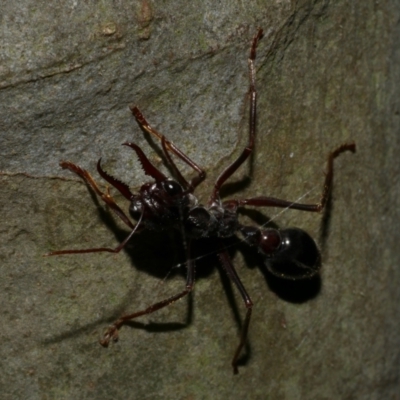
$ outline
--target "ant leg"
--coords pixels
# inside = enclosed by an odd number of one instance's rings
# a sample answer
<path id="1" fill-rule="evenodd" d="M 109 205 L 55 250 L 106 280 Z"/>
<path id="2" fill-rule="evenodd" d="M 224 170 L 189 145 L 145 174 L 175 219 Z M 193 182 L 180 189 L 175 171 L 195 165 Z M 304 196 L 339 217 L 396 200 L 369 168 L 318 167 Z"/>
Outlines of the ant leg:
<path id="1" fill-rule="evenodd" d="M 194 170 L 199 174 L 191 180 L 189 184 L 189 189 L 191 193 L 205 178 L 206 174 L 204 170 L 200 167 L 192 160 L 180 150 L 162 134 L 150 126 L 150 125 L 144 117 L 140 110 L 135 106 L 130 106 L 130 109 L 136 120 L 143 130 L 159 139 L 159 140 L 164 141 L 163 150 L 165 155 L 166 153 L 165 148 L 173 153 Z M 175 171 L 178 169 L 172 159 L 166 155 L 167 158 L 170 163 Z M 182 176 L 179 172 L 178 177 Z"/>
<path id="2" fill-rule="evenodd" d="M 328 157 L 328 171 L 325 178 L 322 194 L 319 203 L 313 204 L 304 204 L 278 199 L 277 198 L 261 196 L 247 199 L 235 200 L 229 200 L 223 203 L 226 206 L 236 207 L 249 205 L 259 207 L 275 207 L 288 208 L 312 212 L 318 212 L 325 208 L 332 187 L 333 177 L 333 163 L 335 158 L 345 151 L 350 151 L 354 153 L 356 151 L 356 147 L 355 143 L 351 143 L 347 144 L 343 144 L 330 153 Z"/>
<path id="3" fill-rule="evenodd" d="M 242 297 L 244 302 L 247 309 L 246 316 L 241 330 L 240 341 L 235 352 L 231 365 L 232 365 L 234 374 L 238 374 L 238 360 L 241 352 L 246 342 L 251 316 L 253 303 L 242 283 L 234 267 L 226 250 L 225 249 L 218 254 L 218 255 L 222 265 L 227 274 L 237 287 Z"/>
<path id="4" fill-rule="evenodd" d="M 47 253 L 43 256 L 50 256 L 68 254 L 90 253 L 95 252 L 107 252 L 118 253 L 123 248 L 133 235 L 133 234 L 141 230 L 140 224 L 143 216 L 142 214 L 137 224 L 133 225 L 121 208 L 117 205 L 107 189 L 106 193 L 102 192 L 88 171 L 83 169 L 77 165 L 67 161 L 61 161 L 60 166 L 65 169 L 68 169 L 80 176 L 96 193 L 114 212 L 122 221 L 132 229 L 127 238 L 118 246 L 114 249 L 108 248 L 95 248 L 72 250 L 61 250 Z M 126 190 L 130 191 L 127 186 L 121 182 L 116 180 L 107 174 L 101 169 L 99 159 L 98 165 L 98 169 L 101 175 L 105 175 L 111 180 L 110 183 L 116 183 L 122 186 L 126 186 Z"/>
<path id="5" fill-rule="evenodd" d="M 148 307 L 143 310 L 130 314 L 125 315 L 121 317 L 108 328 L 104 334 L 103 339 L 100 340 L 100 344 L 106 348 L 109 344 L 110 340 L 117 341 L 118 339 L 118 332 L 121 327 L 128 321 L 144 315 L 150 314 L 173 303 L 182 298 L 188 294 L 192 291 L 194 287 L 195 273 L 195 265 L 194 261 L 190 257 L 190 243 L 188 246 L 188 250 L 186 288 L 181 292 L 162 301 L 156 303 Z"/>
<path id="6" fill-rule="evenodd" d="M 236 170 L 241 166 L 253 151 L 255 138 L 256 126 L 256 99 L 257 95 L 255 86 L 256 74 L 255 67 L 256 49 L 259 41 L 263 35 L 263 29 L 258 29 L 257 33 L 253 38 L 252 44 L 248 61 L 249 67 L 250 84 L 249 91 L 250 100 L 249 117 L 249 142 L 238 158 L 221 173 L 216 182 L 212 193 L 209 200 L 208 204 L 211 205 L 216 201 L 219 196 L 219 192 L 221 187 L 229 177 L 233 175 Z"/>
<path id="7" fill-rule="evenodd" d="M 100 252 L 104 252 L 119 253 L 120 251 L 126 244 L 131 238 L 133 234 L 138 232 L 143 228 L 139 226 L 143 217 L 143 213 L 142 213 L 137 223 L 133 228 L 129 235 L 125 238 L 123 242 L 114 249 L 110 248 L 91 248 L 87 249 L 67 250 L 61 250 L 48 253 L 44 254 L 44 256 L 52 256 L 57 255 L 74 254 L 89 253 Z"/>
<path id="8" fill-rule="evenodd" d="M 163 152 L 167 160 L 167 161 L 174 171 L 174 173 L 180 183 L 187 189 L 191 192 L 193 192 L 194 188 L 192 182 L 189 184 L 180 171 L 172 159 L 168 151 L 168 149 L 166 143 L 166 139 L 164 135 L 161 140 L 161 141 Z"/>
<path id="9" fill-rule="evenodd" d="M 95 192 L 114 212 L 124 223 L 132 229 L 134 229 L 134 226 L 126 215 L 121 208 L 117 205 L 115 201 L 110 194 L 108 187 L 106 193 L 102 192 L 88 171 L 85 170 L 73 163 L 68 161 L 61 161 L 60 166 L 64 169 L 68 169 L 81 177 Z M 101 175 L 105 174 L 105 172 L 101 170 L 100 163 L 99 159 L 98 165 L 98 169 Z M 120 182 L 123 186 L 122 182 Z"/>

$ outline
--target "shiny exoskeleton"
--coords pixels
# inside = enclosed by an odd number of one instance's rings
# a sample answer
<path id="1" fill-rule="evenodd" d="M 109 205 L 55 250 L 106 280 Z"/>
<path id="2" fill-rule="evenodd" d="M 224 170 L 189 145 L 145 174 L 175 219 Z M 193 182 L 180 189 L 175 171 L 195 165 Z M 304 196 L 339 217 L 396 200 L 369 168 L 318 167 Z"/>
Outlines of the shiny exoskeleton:
<path id="1" fill-rule="evenodd" d="M 257 45 L 263 33 L 259 28 L 252 41 L 248 62 L 250 79 L 249 94 L 249 142 L 239 157 L 222 172 L 215 183 L 209 199 L 206 205 L 200 204 L 193 193 L 195 189 L 205 178 L 205 171 L 181 151 L 163 135 L 151 127 L 137 107 L 132 105 L 131 110 L 141 128 L 161 141 L 163 153 L 175 176 L 175 180 L 167 177 L 151 163 L 139 146 L 133 143 L 123 143 L 134 150 L 146 174 L 151 177 L 151 181 L 142 185 L 138 193 L 132 193 L 128 185 L 113 177 L 103 170 L 99 161 L 96 167 L 100 175 L 130 201 L 129 214 L 136 222 L 135 224 L 115 202 L 108 191 L 103 192 L 87 171 L 70 162 L 63 161 L 59 164 L 82 177 L 102 199 L 131 230 L 126 239 L 116 248 L 94 248 L 79 250 L 64 250 L 52 252 L 46 255 L 86 253 L 103 251 L 117 253 L 121 250 L 134 234 L 144 230 L 155 230 L 159 231 L 173 229 L 183 232 L 186 239 L 187 263 L 186 288 L 177 294 L 137 312 L 124 315 L 108 328 L 100 342 L 103 346 L 107 346 L 111 340 L 117 341 L 119 328 L 125 323 L 133 319 L 153 312 L 171 304 L 193 290 L 195 279 L 194 261 L 191 256 L 191 241 L 205 237 L 214 238 L 218 246 L 218 257 L 225 271 L 239 290 L 247 310 L 241 333 L 240 341 L 234 354 L 232 365 L 234 373 L 238 373 L 238 360 L 246 341 L 253 303 L 236 272 L 224 244 L 224 239 L 240 234 L 249 245 L 255 247 L 263 255 L 267 269 L 277 276 L 287 279 L 300 279 L 309 278 L 318 273 L 321 264 L 319 250 L 313 239 L 304 231 L 298 228 L 285 229 L 281 230 L 242 225 L 238 218 L 238 209 L 245 206 L 262 207 L 280 207 L 312 212 L 321 211 L 325 206 L 329 196 L 333 178 L 333 160 L 344 151 L 355 152 L 355 143 L 343 144 L 329 154 L 327 171 L 320 201 L 315 204 L 304 204 L 263 196 L 242 199 L 220 200 L 220 190 L 222 186 L 246 160 L 254 149 L 256 126 L 256 115 L 255 62 Z M 189 182 L 183 176 L 172 159 L 171 155 L 178 157 L 197 173 Z"/>

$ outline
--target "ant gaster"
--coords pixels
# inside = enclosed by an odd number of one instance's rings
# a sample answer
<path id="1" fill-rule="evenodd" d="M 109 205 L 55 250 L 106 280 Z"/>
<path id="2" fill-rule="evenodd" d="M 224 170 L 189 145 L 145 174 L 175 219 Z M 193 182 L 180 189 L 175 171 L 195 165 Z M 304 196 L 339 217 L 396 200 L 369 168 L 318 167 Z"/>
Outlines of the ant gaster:
<path id="1" fill-rule="evenodd" d="M 205 171 L 186 155 L 162 134 L 152 128 L 136 106 L 129 107 L 141 128 L 161 141 L 161 146 L 165 157 L 177 180 L 167 177 L 151 163 L 138 145 L 129 142 L 124 144 L 134 150 L 146 174 L 154 180 L 141 186 L 137 194 L 132 193 L 128 185 L 113 177 L 101 168 L 101 158 L 97 164 L 97 170 L 101 177 L 117 189 L 124 197 L 130 201 L 129 214 L 137 223 L 133 224 L 126 214 L 116 203 L 110 194 L 108 188 L 103 192 L 88 172 L 77 165 L 67 161 L 60 162 L 61 167 L 68 169 L 80 176 L 131 230 L 126 239 L 116 248 L 94 248 L 78 250 L 64 250 L 48 253 L 49 256 L 64 254 L 103 252 L 117 253 L 122 249 L 135 233 L 146 229 L 159 231 L 169 229 L 183 231 L 187 241 L 187 275 L 185 289 L 179 293 L 139 311 L 122 316 L 108 328 L 100 342 L 104 346 L 108 346 L 110 340 L 117 341 L 119 329 L 128 321 L 146 314 L 150 314 L 177 301 L 191 292 L 194 288 L 195 276 L 195 268 L 194 261 L 191 257 L 191 241 L 200 238 L 214 238 L 218 245 L 217 254 L 224 269 L 239 291 L 247 310 L 241 333 L 240 340 L 233 357 L 232 364 L 234 374 L 238 373 L 238 360 L 246 341 L 253 303 L 241 281 L 232 263 L 223 239 L 228 238 L 240 233 L 249 245 L 257 248 L 264 258 L 267 268 L 274 274 L 282 278 L 291 279 L 310 278 L 318 272 L 320 265 L 320 253 L 313 239 L 304 231 L 298 228 L 284 229 L 265 229 L 242 225 L 238 219 L 238 209 L 245 206 L 262 207 L 279 207 L 319 213 L 326 206 L 333 179 L 333 160 L 344 151 L 355 152 L 356 147 L 354 143 L 343 144 L 330 153 L 328 159 L 328 166 L 320 202 L 316 204 L 304 204 L 263 196 L 242 199 L 220 200 L 220 190 L 222 186 L 246 160 L 254 149 L 256 126 L 256 99 L 257 95 L 255 86 L 256 74 L 255 68 L 256 48 L 263 35 L 263 30 L 259 28 L 253 39 L 248 60 L 250 81 L 249 92 L 249 142 L 238 158 L 227 167 L 217 178 L 206 206 L 199 203 L 193 193 L 195 189 L 205 178 Z M 194 170 L 198 174 L 189 181 L 185 179 L 172 159 L 170 153 L 175 155 Z"/>

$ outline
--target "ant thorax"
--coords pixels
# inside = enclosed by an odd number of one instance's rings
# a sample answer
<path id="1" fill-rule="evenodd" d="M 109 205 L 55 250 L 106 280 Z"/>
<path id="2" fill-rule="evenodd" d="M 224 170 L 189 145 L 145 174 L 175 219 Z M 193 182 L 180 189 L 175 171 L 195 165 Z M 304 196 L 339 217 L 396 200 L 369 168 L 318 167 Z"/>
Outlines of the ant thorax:
<path id="1" fill-rule="evenodd" d="M 184 221 L 184 231 L 187 236 L 192 239 L 202 238 L 206 237 L 225 238 L 234 236 L 240 225 L 239 226 L 237 211 L 232 211 L 220 205 L 214 204 L 213 206 L 209 207 L 198 205 L 189 210 L 187 217 Z"/>

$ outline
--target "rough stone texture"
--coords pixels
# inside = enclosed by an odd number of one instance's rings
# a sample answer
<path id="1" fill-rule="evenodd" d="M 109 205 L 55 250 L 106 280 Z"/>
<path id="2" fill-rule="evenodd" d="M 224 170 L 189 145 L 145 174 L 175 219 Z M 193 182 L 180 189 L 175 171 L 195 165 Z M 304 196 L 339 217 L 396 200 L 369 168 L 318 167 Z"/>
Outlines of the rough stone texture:
<path id="1" fill-rule="evenodd" d="M 2 4 L 0 61 L 0 216 L 0 281 L 1 397 L 5 399 L 241 398 L 264 399 L 388 399 L 399 393 L 400 304 L 399 225 L 400 82 L 399 3 L 392 1 L 296 1 L 224 2 L 76 1 L 55 3 L 27 0 Z M 358 154 L 344 154 L 335 163 L 335 186 L 328 216 L 269 209 L 264 212 L 280 226 L 301 226 L 319 240 L 324 258 L 321 278 L 308 282 L 282 282 L 266 274 L 261 260 L 241 244 L 232 254 L 239 273 L 255 304 L 249 336 L 248 355 L 237 376 L 233 376 L 230 365 L 244 308 L 236 292 L 222 276 L 213 257 L 199 260 L 197 285 L 193 296 L 121 330 L 120 341 L 104 350 L 97 342 L 104 328 L 124 311 L 133 311 L 175 293 L 184 286 L 184 268 L 172 268 L 183 262 L 180 240 L 171 234 L 140 234 L 121 255 L 96 254 L 42 258 L 42 254 L 55 249 L 118 245 L 127 232 L 75 176 L 58 168 L 59 159 L 69 159 L 92 171 L 101 155 L 105 169 L 137 188 L 145 179 L 131 150 L 119 145 L 128 139 L 140 145 L 157 165 L 162 165 L 158 155 L 135 124 L 127 105 L 135 101 L 148 120 L 208 171 L 210 178 L 198 191 L 204 199 L 217 173 L 243 148 L 246 140 L 247 57 L 250 40 L 259 25 L 268 33 L 260 44 L 257 61 L 259 100 L 257 147 L 250 167 L 244 166 L 236 176 L 240 193 L 225 192 L 231 196 L 268 195 L 311 203 L 319 198 L 327 153 L 340 143 L 355 140 Z M 199 247 L 198 254 L 213 253 L 211 248 Z"/>

